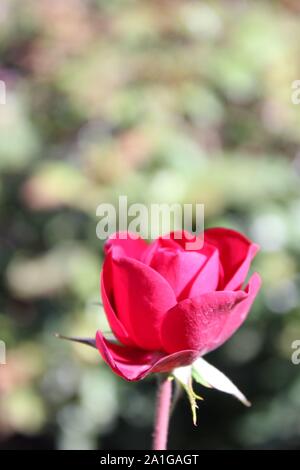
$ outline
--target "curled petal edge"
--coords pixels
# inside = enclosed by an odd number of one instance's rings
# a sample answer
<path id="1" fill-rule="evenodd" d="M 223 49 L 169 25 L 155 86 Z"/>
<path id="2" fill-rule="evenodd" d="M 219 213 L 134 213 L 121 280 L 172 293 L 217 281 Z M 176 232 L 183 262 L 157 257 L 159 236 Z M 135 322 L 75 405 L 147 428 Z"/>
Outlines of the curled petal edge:
<path id="1" fill-rule="evenodd" d="M 110 343 L 99 330 L 96 335 L 96 346 L 101 355 L 104 360 L 116 374 L 128 381 L 136 381 L 141 380 L 153 373 L 165 373 L 170 372 L 177 367 L 180 367 L 191 364 L 196 360 L 199 355 L 198 351 L 192 350 L 181 351 L 173 354 L 166 354 L 162 352 L 151 352 L 127 346 L 122 346 Z"/>

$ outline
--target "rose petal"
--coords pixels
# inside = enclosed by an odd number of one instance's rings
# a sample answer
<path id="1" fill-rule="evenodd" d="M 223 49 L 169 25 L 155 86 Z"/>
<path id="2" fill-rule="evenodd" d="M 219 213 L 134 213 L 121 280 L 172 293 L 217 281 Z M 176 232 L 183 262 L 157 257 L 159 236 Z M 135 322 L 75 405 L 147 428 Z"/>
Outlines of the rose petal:
<path id="1" fill-rule="evenodd" d="M 144 253 L 142 254 L 141 261 L 145 263 L 146 264 L 150 265 L 154 256 L 155 256 L 156 252 L 164 248 L 175 251 L 180 250 L 180 251 L 184 251 L 182 247 L 177 243 L 171 239 L 163 237 L 159 237 L 159 238 L 150 244 L 148 246 Z"/>
<path id="2" fill-rule="evenodd" d="M 178 230 L 173 232 L 161 238 L 165 239 L 169 239 L 173 241 L 178 245 L 185 251 L 196 251 L 198 252 L 203 250 L 204 244 L 204 240 L 203 233 L 199 235 L 196 235 L 185 230 Z"/>
<path id="3" fill-rule="evenodd" d="M 197 240 L 201 241 L 201 237 L 197 237 L 187 233 L 186 231 L 177 231 L 159 238 L 149 246 L 142 256 L 142 260 L 149 265 L 162 274 L 168 281 L 173 288 L 178 300 L 214 290 L 217 288 L 220 272 L 219 273 L 220 266 L 218 254 L 218 250 L 213 246 L 208 243 L 204 244 L 202 248 L 198 250 L 185 250 L 186 243 Z"/>
<path id="4" fill-rule="evenodd" d="M 259 249 L 258 245 L 253 243 L 239 232 L 230 229 L 220 228 L 213 228 L 205 231 L 204 234 L 205 243 L 211 244 L 218 248 L 219 252 L 220 260 L 224 273 L 220 280 L 218 290 L 237 290 L 241 288 L 247 276 L 251 262 Z"/>
<path id="5" fill-rule="evenodd" d="M 235 307 L 227 318 L 220 336 L 217 341 L 215 347 L 218 347 L 231 337 L 234 333 L 241 325 L 245 320 L 249 312 L 261 286 L 261 279 L 258 273 L 254 273 L 251 277 L 248 284 L 245 289 L 246 297 L 237 305 Z"/>
<path id="6" fill-rule="evenodd" d="M 201 251 L 204 245 L 204 240 L 202 235 L 198 237 L 186 231 L 182 230 L 183 231 L 178 230 L 165 235 L 160 237 L 149 245 L 147 249 L 142 256 L 142 260 L 147 264 L 150 264 L 152 259 L 154 255 L 158 250 L 162 248 L 166 248 L 172 250 L 176 250 L 192 252 L 194 251 L 199 252 Z"/>
<path id="7" fill-rule="evenodd" d="M 174 291 L 177 298 L 181 298 L 182 293 L 186 290 L 197 277 L 201 271 L 201 268 L 207 263 L 207 257 L 203 254 L 195 252 L 188 252 L 175 250 L 159 249 L 153 256 L 150 266 L 164 277 L 168 282 Z"/>
<path id="8" fill-rule="evenodd" d="M 128 232 L 118 232 L 112 235 L 108 239 L 105 244 L 105 252 L 106 254 L 112 250 L 117 251 L 121 255 L 131 257 L 139 260 L 144 252 L 148 247 L 148 245 L 145 241 L 135 234 Z"/>
<path id="9" fill-rule="evenodd" d="M 203 354 L 214 348 L 220 336 L 228 317 L 232 312 L 234 307 L 244 299 L 248 295 L 243 291 L 233 292 L 225 292 L 215 291 L 217 292 L 203 294 L 192 299 L 185 299 L 167 312 L 162 323 L 161 334 L 163 349 L 169 353 L 188 349 L 197 350 L 199 354 Z"/>
<path id="10" fill-rule="evenodd" d="M 219 255 L 218 250 L 211 246 L 206 243 L 201 251 L 201 254 L 206 252 L 207 259 L 204 265 L 200 268 L 198 273 L 184 292 L 181 296 L 180 300 L 186 298 L 190 298 L 198 296 L 205 293 L 211 292 L 216 290 L 219 282 L 220 272 L 220 268 Z"/>
<path id="11" fill-rule="evenodd" d="M 134 343 L 144 349 L 157 350 L 161 349 L 160 334 L 159 335 L 160 327 L 163 316 L 172 306 L 176 305 L 176 298 L 172 289 L 166 280 L 158 273 L 148 266 L 132 258 L 126 257 L 112 256 L 113 278 L 113 288 L 116 311 L 119 319 L 125 327 Z"/>
<path id="12" fill-rule="evenodd" d="M 101 274 L 101 292 L 104 310 L 106 314 L 107 319 L 114 334 L 119 341 L 124 344 L 133 345 L 133 341 L 129 337 L 129 335 L 124 326 L 121 322 L 117 316 L 112 304 L 113 296 L 112 268 L 111 263 L 111 257 L 107 257 L 104 262 Z"/>
<path id="13" fill-rule="evenodd" d="M 99 330 L 96 335 L 96 344 L 99 351 L 104 360 L 111 368 L 115 373 L 127 380 L 132 381 L 140 380 L 152 373 L 161 372 L 168 372 L 177 367 L 190 364 L 198 357 L 198 351 L 181 351 L 181 352 L 169 355 L 159 352 L 152 352 L 130 347 L 113 344 L 106 340 Z"/>

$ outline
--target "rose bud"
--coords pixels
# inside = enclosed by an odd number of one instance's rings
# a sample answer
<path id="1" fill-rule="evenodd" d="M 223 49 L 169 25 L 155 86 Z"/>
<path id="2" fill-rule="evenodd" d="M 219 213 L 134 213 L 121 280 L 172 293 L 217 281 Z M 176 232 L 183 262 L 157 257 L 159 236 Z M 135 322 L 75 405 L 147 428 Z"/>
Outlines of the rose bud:
<path id="1" fill-rule="evenodd" d="M 251 276 L 246 286 L 244 286 L 251 262 L 258 250 L 258 246 L 236 231 L 223 228 L 213 228 L 205 231 L 202 235 L 204 243 L 199 244 L 200 248 L 187 249 L 187 243 L 191 243 L 191 235 L 184 232 L 175 232 L 159 238 L 150 244 L 135 235 L 117 233 L 105 243 L 105 257 L 101 278 L 101 289 L 104 309 L 113 334 L 117 341 L 108 340 L 99 330 L 96 335 L 96 345 L 102 357 L 115 373 L 129 381 L 140 380 L 152 373 L 171 371 L 176 368 L 190 365 L 198 358 L 219 347 L 232 336 L 245 320 L 261 285 L 260 276 L 256 273 Z"/>

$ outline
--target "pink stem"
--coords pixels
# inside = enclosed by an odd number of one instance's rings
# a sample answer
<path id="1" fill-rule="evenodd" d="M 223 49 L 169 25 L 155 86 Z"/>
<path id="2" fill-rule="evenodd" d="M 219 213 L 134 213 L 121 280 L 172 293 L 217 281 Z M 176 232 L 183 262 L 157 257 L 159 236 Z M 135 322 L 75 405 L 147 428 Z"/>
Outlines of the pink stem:
<path id="1" fill-rule="evenodd" d="M 168 431 L 169 425 L 170 412 L 172 392 L 172 382 L 167 376 L 163 376 L 159 385 L 158 391 L 157 402 L 154 431 L 153 450 L 166 450 L 167 446 Z"/>

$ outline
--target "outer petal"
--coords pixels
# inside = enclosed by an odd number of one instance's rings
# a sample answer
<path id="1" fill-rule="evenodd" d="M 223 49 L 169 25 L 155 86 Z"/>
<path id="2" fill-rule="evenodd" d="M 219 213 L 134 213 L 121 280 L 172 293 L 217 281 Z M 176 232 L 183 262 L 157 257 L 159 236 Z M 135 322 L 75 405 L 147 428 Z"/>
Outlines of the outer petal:
<path id="1" fill-rule="evenodd" d="M 139 260 L 144 252 L 149 246 L 146 242 L 135 234 L 128 232 L 117 232 L 109 237 L 105 244 L 105 252 L 106 254 L 113 250 L 115 252 L 117 252 L 121 255 L 131 257 Z"/>
<path id="2" fill-rule="evenodd" d="M 120 320 L 117 316 L 115 311 L 112 305 L 113 295 L 112 267 L 111 262 L 111 257 L 107 257 L 104 262 L 101 274 L 101 291 L 103 304 L 107 319 L 114 334 L 119 341 L 124 344 L 134 344 L 132 340 L 130 340 L 129 335 L 124 326 Z"/>
<path id="3" fill-rule="evenodd" d="M 248 295 L 243 291 L 233 292 L 229 291 L 225 292 L 216 292 L 204 294 L 194 298 L 184 300 L 168 311 L 164 318 L 162 325 L 161 334 L 162 343 L 164 350 L 170 353 L 182 350 L 189 349 L 197 350 L 201 355 L 216 347 L 229 315 L 233 312 L 233 309 Z"/>
<path id="4" fill-rule="evenodd" d="M 218 339 L 215 347 L 219 347 L 223 343 L 232 336 L 245 320 L 249 312 L 261 286 L 261 279 L 258 273 L 254 273 L 251 277 L 245 291 L 247 295 L 245 299 L 237 305 L 235 307 L 232 312 L 228 317 L 226 321 L 222 330 L 221 334 Z"/>
<path id="5" fill-rule="evenodd" d="M 204 265 L 200 268 L 198 273 L 187 288 L 181 297 L 181 299 L 195 297 L 205 293 L 211 292 L 216 290 L 218 286 L 220 274 L 220 268 L 219 255 L 218 250 L 210 245 L 206 244 L 201 251 L 201 253 L 207 253 L 207 259 Z"/>
<path id="6" fill-rule="evenodd" d="M 160 335 L 159 333 L 162 319 L 164 314 L 172 307 L 176 304 L 176 298 L 172 289 L 166 280 L 158 273 L 148 266 L 132 258 L 126 257 L 114 257 L 111 258 L 113 269 L 113 286 L 114 300 L 118 317 L 128 332 L 131 339 L 142 349 L 157 350 L 161 349 Z"/>
<path id="7" fill-rule="evenodd" d="M 243 235 L 236 231 L 223 228 L 213 228 L 204 231 L 205 243 L 209 243 L 218 248 L 221 263 L 224 273 L 221 277 L 218 289 L 221 290 L 237 290 L 241 288 L 247 276 L 251 262 L 259 249 L 258 245 L 253 243 Z"/>
<path id="8" fill-rule="evenodd" d="M 170 355 L 166 355 L 161 352 L 152 352 L 130 347 L 119 346 L 111 343 L 104 338 L 100 331 L 98 331 L 96 337 L 96 345 L 102 357 L 115 373 L 129 381 L 133 381 L 140 380 L 152 373 L 159 372 L 167 372 L 172 370 L 177 367 L 191 364 L 198 356 L 198 351 L 183 351 Z"/>

